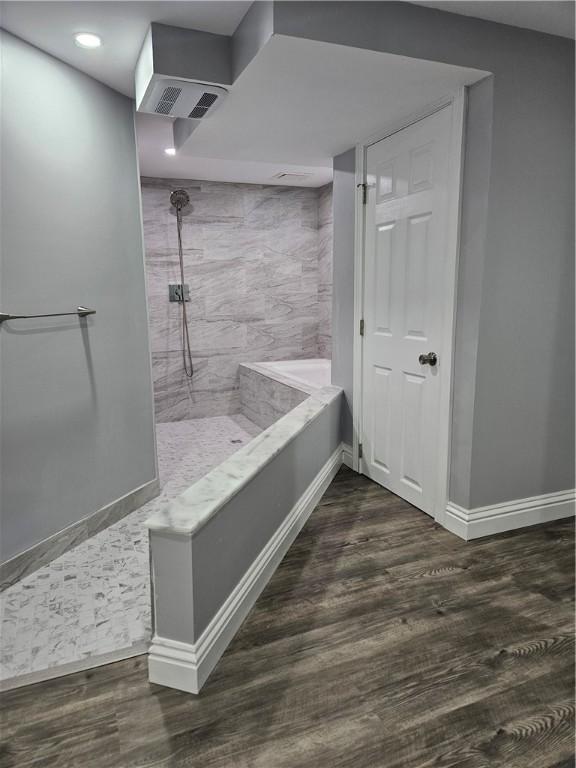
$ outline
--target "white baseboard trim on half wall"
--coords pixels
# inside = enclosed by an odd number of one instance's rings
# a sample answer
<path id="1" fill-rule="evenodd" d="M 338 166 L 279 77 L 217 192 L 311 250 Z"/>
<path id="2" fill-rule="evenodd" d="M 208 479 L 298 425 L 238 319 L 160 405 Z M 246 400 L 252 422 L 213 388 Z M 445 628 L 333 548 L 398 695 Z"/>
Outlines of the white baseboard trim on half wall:
<path id="1" fill-rule="evenodd" d="M 250 611 L 298 534 L 319 502 L 341 466 L 343 446 L 339 446 L 293 507 L 281 525 L 270 539 L 195 643 L 188 643 L 156 635 L 152 639 L 148 661 L 150 682 L 197 694 Z"/>
<path id="2" fill-rule="evenodd" d="M 498 504 L 468 510 L 453 503 L 448 503 L 444 523 L 446 528 L 465 540 L 469 540 L 557 520 L 574 516 L 575 508 L 576 490 L 570 490 Z"/>

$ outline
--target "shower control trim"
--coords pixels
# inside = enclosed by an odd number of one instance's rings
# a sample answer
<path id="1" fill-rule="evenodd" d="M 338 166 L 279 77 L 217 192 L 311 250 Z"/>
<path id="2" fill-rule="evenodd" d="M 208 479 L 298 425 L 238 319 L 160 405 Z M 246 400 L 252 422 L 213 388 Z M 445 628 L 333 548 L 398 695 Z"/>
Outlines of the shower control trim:
<path id="1" fill-rule="evenodd" d="M 176 284 L 169 284 L 169 302 L 175 302 L 182 303 L 182 301 L 189 302 L 190 300 L 190 293 L 189 284 L 185 283 L 178 283 Z"/>

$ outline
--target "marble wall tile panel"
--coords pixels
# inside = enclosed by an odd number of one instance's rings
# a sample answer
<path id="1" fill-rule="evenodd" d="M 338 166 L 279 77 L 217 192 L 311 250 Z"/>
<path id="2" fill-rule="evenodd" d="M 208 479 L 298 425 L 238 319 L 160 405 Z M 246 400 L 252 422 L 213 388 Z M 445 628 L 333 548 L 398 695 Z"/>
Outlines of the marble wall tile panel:
<path id="1" fill-rule="evenodd" d="M 333 228 L 332 185 L 327 185 L 319 190 L 318 260 L 318 349 L 320 357 L 331 359 L 332 346 L 331 341 L 332 293 L 332 270 Z"/>
<path id="2" fill-rule="evenodd" d="M 202 418 L 204 413 L 210 416 L 236 413 L 240 411 L 238 385 L 238 361 L 216 356 L 209 358 L 194 358 L 194 379 L 187 378 L 183 370 L 181 352 L 152 353 L 155 410 L 157 422 L 178 421 L 194 418 Z"/>
<path id="3" fill-rule="evenodd" d="M 159 422 L 233 413 L 240 408 L 238 365 L 242 362 L 306 358 L 330 355 L 331 249 L 331 185 L 318 189 L 222 183 L 180 179 L 142 179 L 142 189 L 147 281 L 156 411 Z M 196 374 L 191 381 L 182 372 L 180 306 L 168 301 L 168 283 L 180 282 L 175 214 L 169 203 L 169 193 L 176 188 L 186 188 L 192 202 L 183 215 L 184 264 L 192 300 L 186 304 Z"/>
<path id="4" fill-rule="evenodd" d="M 239 367 L 240 399 L 241 413 L 252 422 L 265 429 L 270 426 L 306 399 L 310 394 L 282 383 L 242 365 Z"/>

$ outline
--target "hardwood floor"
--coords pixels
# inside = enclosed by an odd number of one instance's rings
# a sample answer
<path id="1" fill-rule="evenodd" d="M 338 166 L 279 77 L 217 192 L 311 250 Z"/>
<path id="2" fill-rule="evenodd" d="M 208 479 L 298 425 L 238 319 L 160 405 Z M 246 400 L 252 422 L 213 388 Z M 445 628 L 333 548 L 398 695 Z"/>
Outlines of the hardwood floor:
<path id="1" fill-rule="evenodd" d="M 55 768 L 128 768 L 198 766 L 204 768 L 479 768 L 567 768 L 574 765 L 574 528 L 571 520 L 465 543 L 437 526 L 431 519 L 365 478 L 342 469 L 198 698 L 147 683 L 145 656 L 6 693 L 1 702 L 1 768 L 49 766 Z"/>

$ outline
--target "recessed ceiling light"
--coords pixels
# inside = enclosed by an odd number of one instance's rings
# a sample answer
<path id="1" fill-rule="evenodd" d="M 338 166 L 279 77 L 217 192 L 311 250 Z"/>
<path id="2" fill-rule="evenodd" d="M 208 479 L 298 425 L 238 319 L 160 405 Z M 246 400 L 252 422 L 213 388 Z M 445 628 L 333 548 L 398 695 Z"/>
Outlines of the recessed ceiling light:
<path id="1" fill-rule="evenodd" d="M 97 48 L 101 46 L 102 42 L 101 38 L 97 35 L 92 33 L 77 33 L 74 37 L 76 45 L 83 48 L 92 49 Z"/>
<path id="2" fill-rule="evenodd" d="M 165 154 L 170 156 L 174 156 L 176 153 L 176 149 L 173 147 L 169 147 L 164 149 Z"/>

